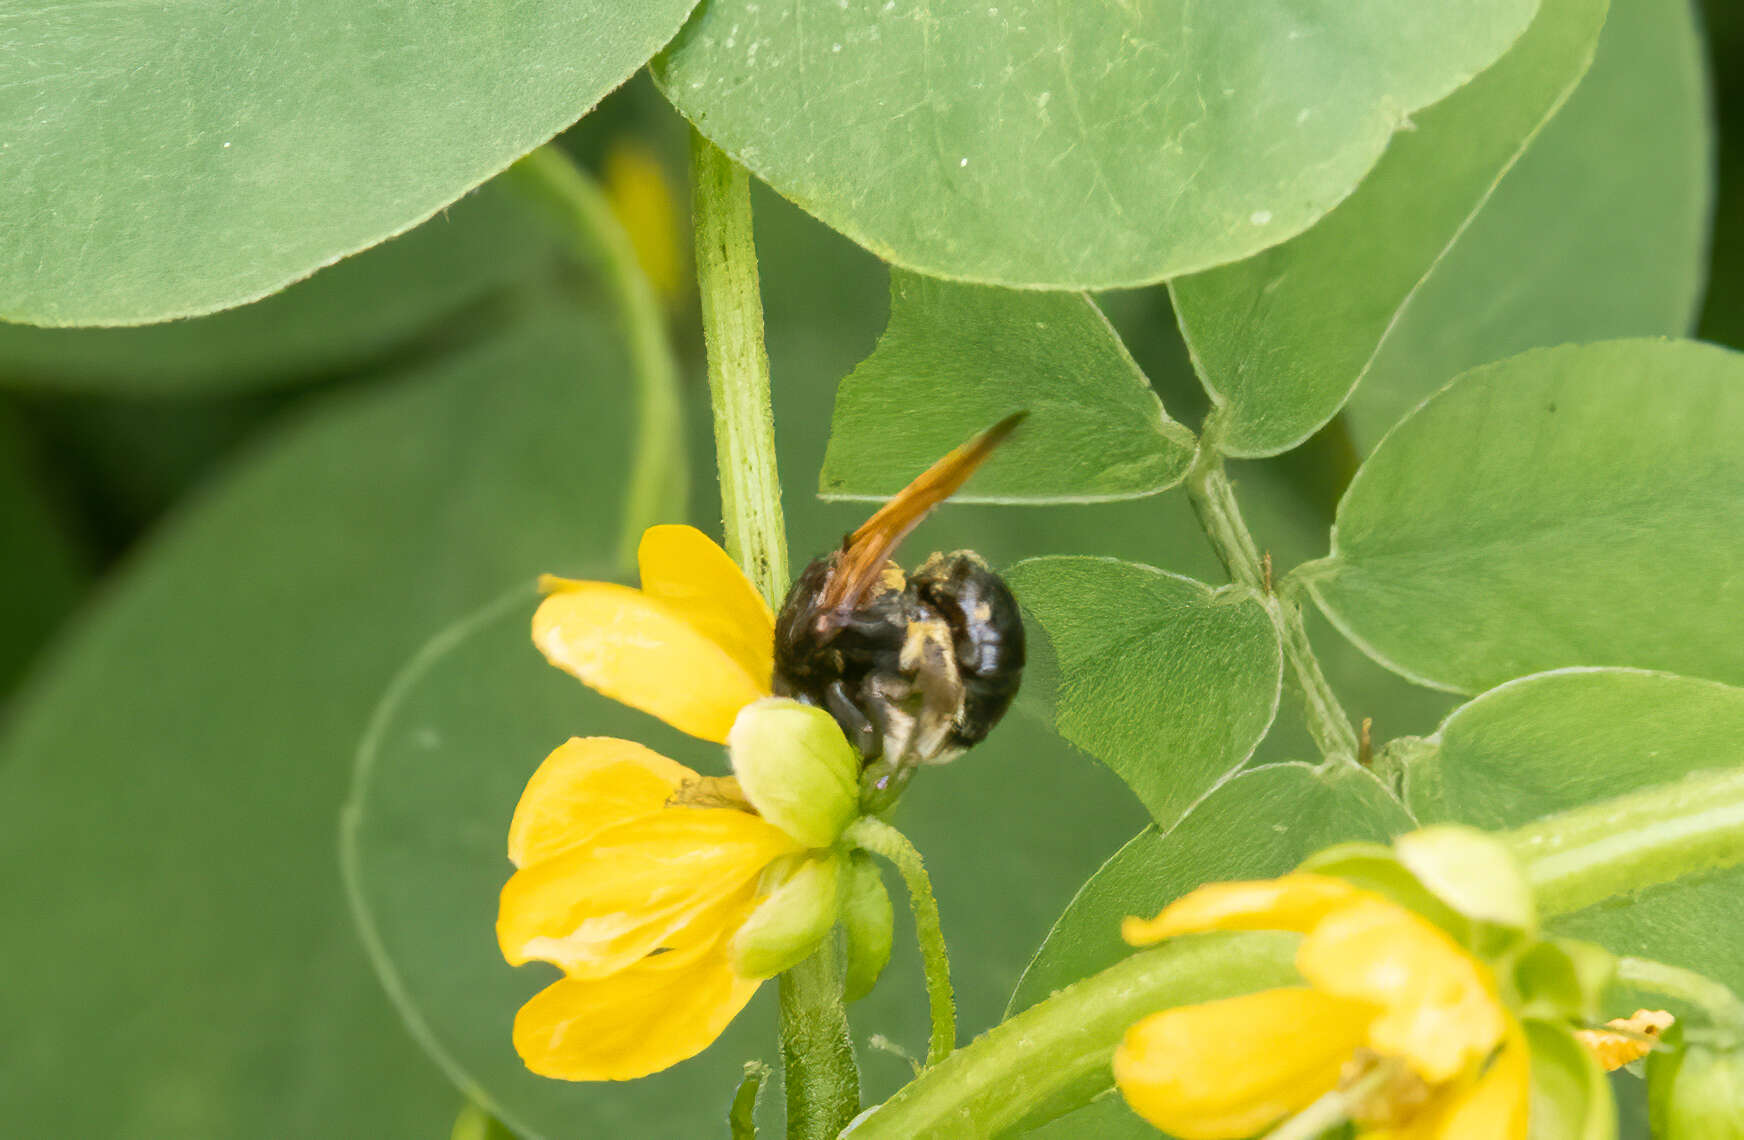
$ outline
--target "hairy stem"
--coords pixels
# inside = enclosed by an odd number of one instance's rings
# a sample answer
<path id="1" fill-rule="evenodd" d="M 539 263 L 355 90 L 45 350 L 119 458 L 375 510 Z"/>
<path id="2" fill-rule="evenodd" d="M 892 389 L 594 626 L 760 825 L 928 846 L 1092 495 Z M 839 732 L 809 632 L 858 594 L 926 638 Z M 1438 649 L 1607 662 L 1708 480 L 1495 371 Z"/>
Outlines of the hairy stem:
<path id="1" fill-rule="evenodd" d="M 779 605 L 789 585 L 784 523 L 777 470 L 768 365 L 747 172 L 693 130 L 691 144 L 696 257 L 714 423 L 726 547 L 774 607 Z"/>
<path id="2" fill-rule="evenodd" d="M 834 938 L 826 938 L 816 953 L 780 976 L 779 1004 L 789 1140 L 829 1140 L 837 1135 L 859 1111 L 859 1075 L 842 999 L 841 974 Z"/>
<path id="3" fill-rule="evenodd" d="M 701 305 L 706 342 L 726 547 L 774 607 L 788 588 L 786 541 L 774 440 L 769 376 L 747 174 L 722 152 L 692 132 L 693 211 Z M 842 997 L 842 981 L 833 941 L 828 939 L 816 954 L 781 975 L 779 1005 L 790 1140 L 824 1140 L 837 1134 L 859 1109 L 859 1077 Z"/>
<path id="4" fill-rule="evenodd" d="M 1308 728 L 1324 758 L 1355 763 L 1360 749 L 1357 733 L 1330 686 L 1309 642 L 1298 599 L 1273 590 L 1267 565 L 1246 524 L 1214 440 L 1215 423 L 1210 423 L 1186 482 L 1192 504 L 1216 552 L 1234 582 L 1249 587 L 1259 595 L 1278 634 L 1282 650 L 1296 684 L 1304 697 Z"/>
<path id="5" fill-rule="evenodd" d="M 656 294 L 636 256 L 632 242 L 594 180 L 554 145 L 546 145 L 530 153 L 510 169 L 512 183 L 560 223 L 577 255 L 597 268 L 620 318 L 638 398 L 638 424 L 625 500 L 619 551 L 619 563 L 632 568 L 641 534 L 649 525 L 686 516 L 688 488 L 678 367 Z"/>
<path id="6" fill-rule="evenodd" d="M 890 861 L 902 876 L 909 896 L 922 958 L 931 1018 L 931 1029 L 926 1066 L 937 1065 L 954 1051 L 956 1040 L 956 1017 L 948 954 L 935 897 L 920 853 L 901 832 L 878 819 L 866 815 L 850 826 L 843 838 Z"/>
<path id="7" fill-rule="evenodd" d="M 1507 833 L 1504 838 L 1526 865 L 1541 915 L 1562 914 L 1678 878 L 1744 863 L 1744 767 L 1696 773 L 1683 779 L 1553 815 Z"/>

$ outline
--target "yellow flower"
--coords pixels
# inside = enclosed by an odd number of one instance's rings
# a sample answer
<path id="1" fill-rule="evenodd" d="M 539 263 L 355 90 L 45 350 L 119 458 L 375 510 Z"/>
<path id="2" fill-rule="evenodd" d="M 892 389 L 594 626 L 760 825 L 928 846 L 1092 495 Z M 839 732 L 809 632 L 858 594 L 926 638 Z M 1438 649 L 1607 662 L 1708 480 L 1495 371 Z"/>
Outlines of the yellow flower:
<path id="1" fill-rule="evenodd" d="M 529 1000 L 516 1017 L 513 1042 L 530 1070 L 569 1080 L 624 1080 L 664 1069 L 707 1048 L 750 999 L 762 981 L 809 954 L 834 925 L 845 856 L 833 845 L 858 811 L 858 762 L 834 721 L 823 711 L 768 697 L 773 623 L 768 607 L 723 551 L 691 527 L 662 526 L 647 531 L 640 548 L 641 591 L 606 583 L 553 580 L 533 622 L 534 639 L 550 660 L 606 694 L 658 716 L 691 734 L 728 744 L 735 778 L 713 781 L 635 742 L 606 738 L 573 738 L 551 753 L 527 784 L 509 828 L 508 853 L 517 870 L 502 890 L 497 927 L 500 949 L 511 965 L 542 959 L 566 975 Z"/>
<path id="2" fill-rule="evenodd" d="M 1351 1107 L 1362 1136 L 1376 1140 L 1525 1140 L 1529 1095 L 1529 1055 L 1521 1026 L 1502 1004 L 1489 969 L 1433 924 L 1389 900 L 1328 876 L 1299 872 L 1276 880 L 1215 884 L 1200 888 L 1172 904 L 1153 920 L 1128 919 L 1122 933 L 1133 944 L 1146 944 L 1179 935 L 1216 930 L 1286 930 L 1304 934 L 1295 962 L 1307 985 L 1276 989 L 1159 1012 L 1132 1026 L 1115 1055 L 1114 1072 L 1121 1091 L 1136 1113 L 1183 1140 L 1237 1140 L 1264 1131 L 1341 1088 L 1356 1101 Z"/>

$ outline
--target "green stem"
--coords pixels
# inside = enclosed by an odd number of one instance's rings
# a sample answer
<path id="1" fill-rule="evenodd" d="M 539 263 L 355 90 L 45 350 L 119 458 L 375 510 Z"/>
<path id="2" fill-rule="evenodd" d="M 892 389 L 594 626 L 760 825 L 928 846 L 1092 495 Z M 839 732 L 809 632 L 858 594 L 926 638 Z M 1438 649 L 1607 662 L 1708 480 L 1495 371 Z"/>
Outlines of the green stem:
<path id="1" fill-rule="evenodd" d="M 678 367 L 658 299 L 636 256 L 632 242 L 596 183 L 555 145 L 546 145 L 532 152 L 510 168 L 511 182 L 560 222 L 578 256 L 597 268 L 623 325 L 629 362 L 638 393 L 638 424 L 626 494 L 619 553 L 619 563 L 632 568 L 641 535 L 649 525 L 683 518 L 687 511 L 688 489 Z"/>
<path id="2" fill-rule="evenodd" d="M 702 316 L 706 341 L 726 547 L 772 605 L 778 605 L 788 586 L 786 541 L 774 440 L 770 385 L 747 174 L 695 131 L 692 135 L 693 213 Z M 842 980 L 833 940 L 827 940 L 817 953 L 781 975 L 779 1006 L 790 1140 L 822 1140 L 836 1135 L 859 1110 L 859 1076 L 842 996 Z"/>
<path id="3" fill-rule="evenodd" d="M 1744 863 L 1744 767 L 1692 774 L 1684 779 L 1549 816 L 1502 836 L 1525 864 L 1542 915 L 1549 916 L 1579 910 L 1612 897 L 1624 896 L 1678 878 Z"/>
<path id="4" fill-rule="evenodd" d="M 829 1140 L 837 1135 L 859 1111 L 859 1075 L 842 999 L 840 968 L 834 939 L 825 939 L 816 954 L 780 975 L 779 1004 L 789 1140 Z"/>
<path id="5" fill-rule="evenodd" d="M 863 816 L 848 828 L 843 839 L 890 861 L 903 877 L 909 897 L 922 958 L 931 1018 L 931 1031 L 926 1063 L 928 1067 L 938 1064 L 953 1052 L 956 1042 L 956 1017 L 948 954 L 936 900 L 920 853 L 900 831 L 872 816 Z"/>
<path id="6" fill-rule="evenodd" d="M 920 1137 L 994 1136 L 1023 1125 L 1033 1126 L 1083 1103 L 1110 1086 L 1109 1062 L 1113 1047 L 1133 1023 L 1161 1009 L 1295 982 L 1296 935 L 1262 933 L 1189 937 L 1134 954 L 1106 970 L 1061 991 L 999 1025 L 927 1070 L 848 1133 L 852 1140 L 913 1140 Z"/>
<path id="7" fill-rule="evenodd" d="M 1233 581 L 1250 588 L 1258 595 L 1276 629 L 1285 659 L 1304 699 L 1308 729 L 1325 759 L 1356 763 L 1359 745 L 1357 733 L 1332 689 L 1310 644 L 1298 599 L 1271 589 L 1266 564 L 1245 522 L 1214 439 L 1215 421 L 1209 423 L 1187 479 L 1189 497 L 1207 535 Z"/>
<path id="8" fill-rule="evenodd" d="M 777 471 L 769 377 L 747 172 L 694 130 L 691 146 L 696 254 L 727 551 L 738 561 L 772 605 L 778 606 L 789 585 L 784 524 Z"/>
<path id="9" fill-rule="evenodd" d="M 1659 994 L 1701 1009 L 1715 1024 L 1735 1029 L 1744 1029 L 1744 1002 L 1726 985 L 1689 970 L 1652 960 L 1632 957 L 1620 957 L 1616 963 L 1616 980 L 1626 985 Z"/>

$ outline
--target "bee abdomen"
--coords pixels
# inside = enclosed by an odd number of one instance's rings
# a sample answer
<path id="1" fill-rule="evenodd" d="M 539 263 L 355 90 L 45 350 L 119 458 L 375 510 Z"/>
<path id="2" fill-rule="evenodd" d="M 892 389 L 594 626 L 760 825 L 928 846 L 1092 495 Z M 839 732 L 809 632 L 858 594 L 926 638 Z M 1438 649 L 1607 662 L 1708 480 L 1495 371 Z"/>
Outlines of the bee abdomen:
<path id="1" fill-rule="evenodd" d="M 912 576 L 912 587 L 920 599 L 949 623 L 964 692 L 963 708 L 953 732 L 953 742 L 964 748 L 982 740 L 1003 716 L 1018 691 L 1025 662 L 1024 630 L 1017 602 L 1004 582 L 981 558 L 968 550 L 934 555 Z"/>

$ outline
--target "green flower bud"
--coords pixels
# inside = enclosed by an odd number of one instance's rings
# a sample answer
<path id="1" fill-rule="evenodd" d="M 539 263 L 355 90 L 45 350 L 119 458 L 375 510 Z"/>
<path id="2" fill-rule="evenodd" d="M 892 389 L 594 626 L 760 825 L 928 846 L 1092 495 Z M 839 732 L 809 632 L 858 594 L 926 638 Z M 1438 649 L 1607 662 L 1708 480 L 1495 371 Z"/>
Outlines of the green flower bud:
<path id="1" fill-rule="evenodd" d="M 857 1001 L 871 991 L 890 958 L 893 938 L 893 907 L 878 865 L 862 850 L 852 855 L 843 896 L 841 920 L 846 938 L 846 959 L 843 995 L 848 1002 Z"/>
<path id="2" fill-rule="evenodd" d="M 1650 1055 L 1647 1066 L 1651 1125 L 1655 1140 L 1744 1140 L 1744 1048 L 1735 1042 L 1707 1044 L 1695 1042 L 1685 1044 L 1680 1025 L 1669 1030 L 1663 1039 L 1668 1048 Z"/>
<path id="3" fill-rule="evenodd" d="M 1526 932 L 1534 930 L 1537 921 L 1531 889 L 1513 856 L 1502 843 L 1482 831 L 1461 825 L 1436 825 L 1402 836 L 1394 843 L 1400 861 L 1422 885 L 1455 912 L 1471 920 Z"/>
<path id="4" fill-rule="evenodd" d="M 743 794 L 760 815 L 807 847 L 820 848 L 831 846 L 858 813 L 860 762 L 836 722 L 826 711 L 784 698 L 764 698 L 741 709 L 727 738 L 731 763 Z"/>
<path id="5" fill-rule="evenodd" d="M 819 856 L 801 857 L 757 907 L 732 938 L 728 949 L 734 970 L 744 978 L 766 978 L 785 971 L 810 956 L 834 927 L 839 908 L 845 857 L 835 851 Z"/>

